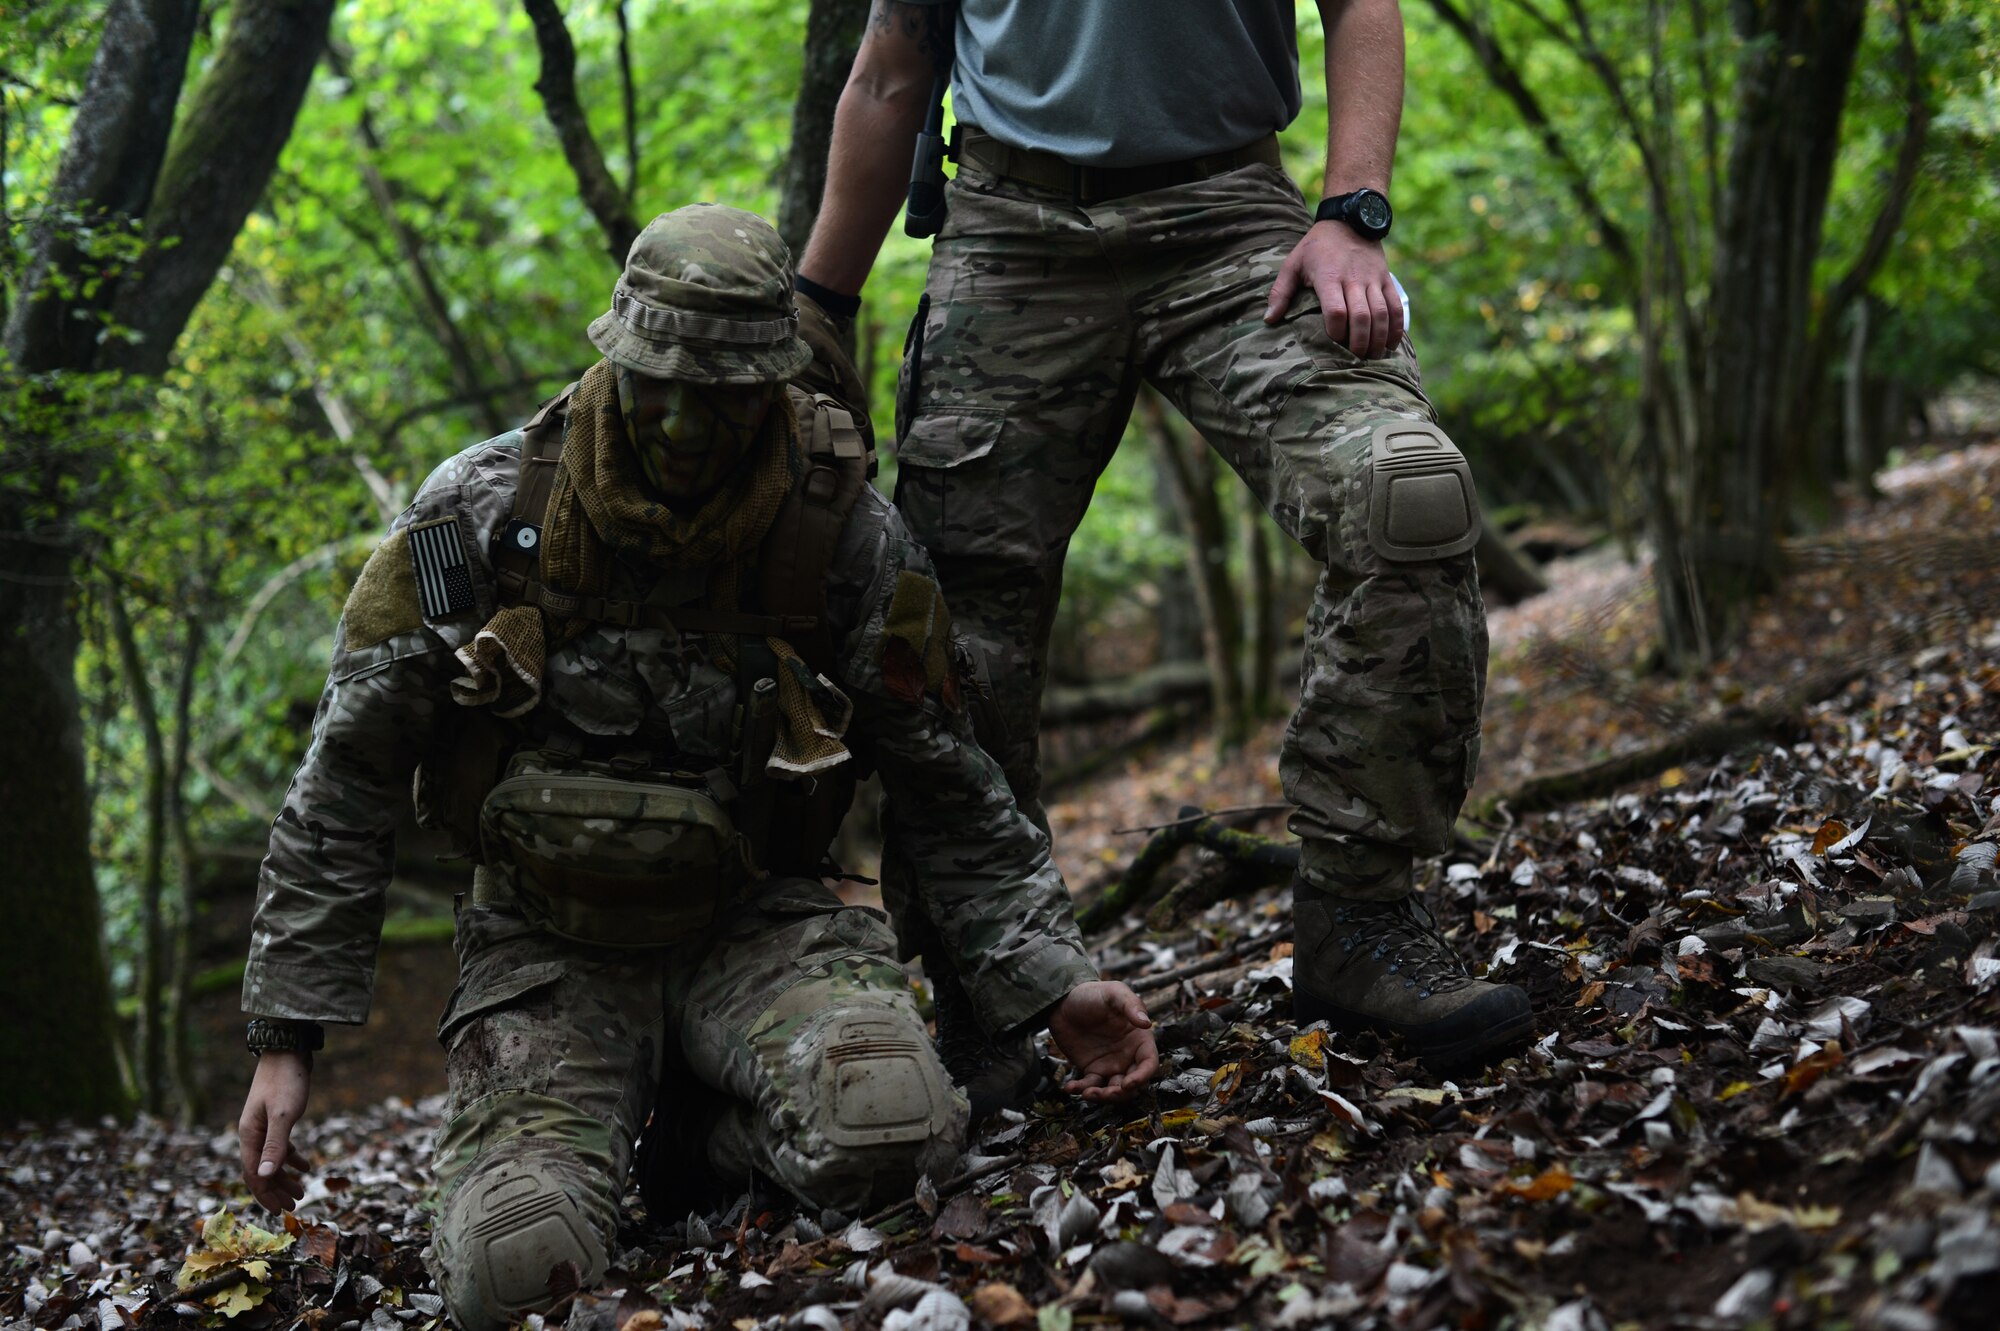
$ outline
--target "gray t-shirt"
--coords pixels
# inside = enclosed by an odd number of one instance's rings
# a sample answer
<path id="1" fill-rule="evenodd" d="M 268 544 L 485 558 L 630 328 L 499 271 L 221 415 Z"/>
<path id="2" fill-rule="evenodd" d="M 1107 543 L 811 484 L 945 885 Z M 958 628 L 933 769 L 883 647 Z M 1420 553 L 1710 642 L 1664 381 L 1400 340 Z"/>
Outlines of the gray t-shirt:
<path id="1" fill-rule="evenodd" d="M 1233 150 L 1289 124 L 1301 107 L 1294 0 L 961 0 L 957 22 L 952 102 L 957 120 L 1012 146 L 1047 151 L 1086 165 L 1132 166 Z"/>

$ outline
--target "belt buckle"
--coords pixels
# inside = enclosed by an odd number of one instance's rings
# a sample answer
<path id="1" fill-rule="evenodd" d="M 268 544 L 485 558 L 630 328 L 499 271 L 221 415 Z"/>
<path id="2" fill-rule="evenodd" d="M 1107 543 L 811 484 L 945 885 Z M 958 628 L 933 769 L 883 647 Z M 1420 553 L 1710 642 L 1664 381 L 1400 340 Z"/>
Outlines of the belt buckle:
<path id="1" fill-rule="evenodd" d="M 1071 202 L 1073 206 L 1084 207 L 1089 205 L 1088 190 L 1089 174 L 1093 168 L 1080 164 L 1072 164 L 1070 169 L 1071 173 Z"/>

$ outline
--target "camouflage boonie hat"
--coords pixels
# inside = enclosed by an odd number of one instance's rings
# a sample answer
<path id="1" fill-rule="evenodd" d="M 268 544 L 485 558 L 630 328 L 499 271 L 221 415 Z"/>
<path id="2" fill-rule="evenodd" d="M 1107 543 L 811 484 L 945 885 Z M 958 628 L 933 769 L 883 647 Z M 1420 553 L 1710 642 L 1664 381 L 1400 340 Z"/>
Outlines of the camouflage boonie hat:
<path id="1" fill-rule="evenodd" d="M 742 210 L 706 203 L 687 206 L 654 218 L 634 241 L 613 295 L 611 309 L 589 325 L 590 340 L 614 364 L 654 377 L 702 384 L 755 384 L 788 380 L 811 361 L 811 352 L 798 336 L 789 251 L 773 227 L 758 216 Z"/>

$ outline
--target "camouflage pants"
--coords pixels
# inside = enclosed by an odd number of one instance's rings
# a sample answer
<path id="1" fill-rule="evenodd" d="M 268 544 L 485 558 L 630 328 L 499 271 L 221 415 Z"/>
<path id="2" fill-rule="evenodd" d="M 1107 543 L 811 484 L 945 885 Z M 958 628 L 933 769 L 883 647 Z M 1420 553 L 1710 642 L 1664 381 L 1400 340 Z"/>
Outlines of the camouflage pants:
<path id="1" fill-rule="evenodd" d="M 1021 804 L 1046 827 L 1039 800 L 1038 715 L 1065 554 L 1099 477 L 1123 434 L 1140 382 L 1155 385 L 1243 478 L 1281 528 L 1322 565 L 1307 624 L 1300 702 L 1283 741 L 1279 767 L 1309 880 L 1357 895 L 1391 898 L 1408 891 L 1411 856 L 1446 850 L 1477 759 L 1486 652 L 1485 622 L 1471 553 L 1414 563 L 1387 561 L 1369 540 L 1372 427 L 1389 419 L 1433 420 L 1408 339 L 1386 360 L 1361 360 L 1326 335 L 1316 297 L 1303 296 L 1276 327 L 1261 322 L 1273 278 L 1312 220 L 1289 177 L 1256 165 L 1192 184 L 1081 208 L 1059 193 L 961 170 L 928 273 L 928 313 L 906 357 L 898 423 L 896 504 L 934 560 L 956 621 L 984 654 L 1008 736 L 996 753 Z"/>
<path id="2" fill-rule="evenodd" d="M 889 959 L 895 940 L 876 914 L 843 905 L 816 881 L 768 879 L 727 925 L 674 948 L 619 952 L 572 944 L 543 932 L 509 909 L 469 905 L 457 921 L 460 980 L 440 1027 L 448 1065 L 449 1104 L 433 1158 L 441 1196 L 432 1263 L 459 1324 L 477 1331 L 545 1303 L 549 1267 L 573 1260 L 586 1281 L 601 1275 L 610 1253 L 636 1140 L 658 1098 L 697 1096 L 705 1112 L 677 1118 L 698 1125 L 701 1139 L 667 1143 L 681 1155 L 700 1151 L 723 1179 L 745 1183 L 753 1169 L 812 1204 L 856 1211 L 908 1193 L 922 1174 L 947 1175 L 961 1150 L 967 1111 L 938 1064 L 904 976 Z"/>

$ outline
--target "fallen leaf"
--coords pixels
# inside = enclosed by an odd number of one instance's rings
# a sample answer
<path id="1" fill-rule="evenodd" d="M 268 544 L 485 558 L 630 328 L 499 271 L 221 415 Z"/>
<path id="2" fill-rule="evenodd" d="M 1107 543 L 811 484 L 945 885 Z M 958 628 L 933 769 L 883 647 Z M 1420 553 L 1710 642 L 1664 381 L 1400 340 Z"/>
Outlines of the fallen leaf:
<path id="1" fill-rule="evenodd" d="M 239 1224 L 229 1211 L 221 1210 L 203 1220 L 200 1232 L 201 1248 L 188 1254 L 176 1278 L 176 1286 L 184 1289 L 206 1276 L 254 1255 L 279 1253 L 291 1247 L 297 1240 L 293 1234 L 275 1234 L 249 1224 Z"/>
<path id="2" fill-rule="evenodd" d="M 1290 1043 L 1289 1054 L 1294 1063 L 1316 1070 L 1325 1068 L 1326 1031 L 1319 1029 L 1314 1029 L 1294 1037 Z"/>
<path id="3" fill-rule="evenodd" d="M 1007 1326 L 1034 1320 L 1036 1316 L 1035 1308 L 1010 1284 L 996 1281 L 984 1284 L 974 1291 L 967 1301 L 972 1312 L 983 1321 L 996 1325 Z"/>
<path id="4" fill-rule="evenodd" d="M 1564 1164 L 1556 1163 L 1529 1180 L 1508 1179 L 1495 1186 L 1495 1191 L 1533 1202 L 1543 1202 L 1571 1191 L 1576 1182 Z"/>
<path id="5" fill-rule="evenodd" d="M 1844 1056 L 1838 1043 L 1830 1043 L 1818 1052 L 1794 1065 L 1784 1074 L 1784 1089 L 1780 1098 L 1788 1098 L 1793 1095 L 1802 1093 L 1813 1085 L 1826 1073 L 1842 1065 Z"/>
<path id="6" fill-rule="evenodd" d="M 1839 843 L 1849 835 L 1851 829 L 1839 819 L 1829 818 L 1823 822 L 1815 833 L 1811 846 L 1811 854 L 1824 856 L 1829 848 Z"/>
<path id="7" fill-rule="evenodd" d="M 959 1242 L 954 1249 L 954 1253 L 960 1261 L 970 1264 L 979 1265 L 1012 1262 L 1019 1259 L 965 1242 Z"/>

